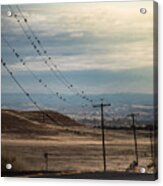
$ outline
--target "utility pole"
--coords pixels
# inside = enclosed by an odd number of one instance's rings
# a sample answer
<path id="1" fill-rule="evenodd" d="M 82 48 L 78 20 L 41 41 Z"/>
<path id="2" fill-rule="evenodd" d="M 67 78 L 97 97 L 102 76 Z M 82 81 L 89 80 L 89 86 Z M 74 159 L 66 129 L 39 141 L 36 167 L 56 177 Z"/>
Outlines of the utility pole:
<path id="1" fill-rule="evenodd" d="M 45 171 L 49 171 L 49 156 L 55 155 L 51 153 L 46 153 L 45 151 L 44 155 L 45 161 Z"/>
<path id="2" fill-rule="evenodd" d="M 48 171 L 48 156 L 49 154 L 48 153 L 44 153 L 45 163 L 45 171 Z"/>
<path id="3" fill-rule="evenodd" d="M 106 157 L 105 144 L 105 140 L 104 125 L 104 121 L 103 108 L 109 106 L 111 106 L 111 104 L 105 104 L 103 103 L 103 99 L 101 99 L 101 104 L 93 105 L 94 108 L 101 108 L 101 125 L 102 139 L 102 144 L 103 156 L 103 160 L 104 172 L 106 172 Z"/>
<path id="4" fill-rule="evenodd" d="M 42 121 L 44 124 L 45 120 L 45 115 L 43 111 L 42 113 Z"/>
<path id="5" fill-rule="evenodd" d="M 152 125 L 150 126 L 149 127 L 149 132 L 150 142 L 151 154 L 151 158 L 152 162 L 148 165 L 148 168 L 155 167 L 155 162 L 154 155 L 154 151 L 153 147 L 154 149 L 153 144 L 153 130 L 154 130 Z"/>
<path id="6" fill-rule="evenodd" d="M 135 121 L 135 116 L 140 115 L 137 113 L 132 113 L 126 116 L 133 118 L 132 119 L 132 125 L 134 137 L 135 151 L 136 162 L 138 166 L 138 153 L 137 140 L 136 130 Z"/>
<path id="7" fill-rule="evenodd" d="M 149 126 L 150 142 L 151 152 L 151 158 L 154 163 L 154 159 L 153 146 L 153 126 Z"/>

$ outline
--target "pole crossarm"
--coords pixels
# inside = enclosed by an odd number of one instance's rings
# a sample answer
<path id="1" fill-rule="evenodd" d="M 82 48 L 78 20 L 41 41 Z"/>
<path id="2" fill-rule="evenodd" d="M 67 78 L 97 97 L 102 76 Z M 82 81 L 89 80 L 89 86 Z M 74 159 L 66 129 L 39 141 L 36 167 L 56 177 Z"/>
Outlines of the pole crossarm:
<path id="1" fill-rule="evenodd" d="M 111 104 L 106 104 L 100 103 L 102 104 L 97 104 L 93 105 L 94 108 L 101 107 L 101 105 L 104 107 L 111 106 Z"/>

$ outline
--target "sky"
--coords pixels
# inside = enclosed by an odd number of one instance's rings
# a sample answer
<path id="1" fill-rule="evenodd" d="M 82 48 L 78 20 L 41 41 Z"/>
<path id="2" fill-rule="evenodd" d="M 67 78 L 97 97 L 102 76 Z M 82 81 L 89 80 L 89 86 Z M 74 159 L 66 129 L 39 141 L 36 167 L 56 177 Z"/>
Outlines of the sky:
<path id="1" fill-rule="evenodd" d="M 19 6 L 23 14 L 27 19 L 29 24 L 51 57 L 53 62 L 64 76 L 72 84 L 79 90 L 83 90 L 88 94 L 115 93 L 142 93 L 153 94 L 153 1 L 136 2 L 116 2 L 94 3 L 66 3 L 31 5 L 21 5 Z M 19 53 L 26 63 L 29 68 L 39 77 L 45 81 L 51 88 L 61 93 L 67 94 L 71 94 L 64 84 L 51 73 L 40 56 L 35 52 L 13 15 L 15 12 L 21 21 L 27 33 L 30 33 L 19 12 L 16 6 L 12 5 L 12 15 L 7 17 L 8 6 L 2 6 L 1 15 L 1 22 L 2 36 L 6 38 L 12 47 Z M 15 76 L 27 91 L 33 93 L 48 93 L 31 75 L 27 70 L 13 54 L 2 38 L 2 57 Z M 20 92 L 19 88 L 14 83 L 3 67 L 1 68 L 2 80 L 2 93 L 9 93 Z M 143 7 L 147 10 L 147 14 L 141 14 L 139 9 Z M 43 60 L 47 57 L 43 55 Z"/>

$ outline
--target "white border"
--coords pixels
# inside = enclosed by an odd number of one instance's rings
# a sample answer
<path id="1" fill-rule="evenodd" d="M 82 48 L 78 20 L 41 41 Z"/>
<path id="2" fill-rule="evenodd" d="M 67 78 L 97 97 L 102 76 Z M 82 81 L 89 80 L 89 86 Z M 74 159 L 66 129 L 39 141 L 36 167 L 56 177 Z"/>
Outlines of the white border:
<path id="1" fill-rule="evenodd" d="M 144 182 L 136 181 L 115 181 L 107 180 L 109 181 L 97 180 L 72 180 L 52 179 L 47 179 L 43 178 L 41 179 L 35 178 L 37 179 L 23 178 L 0 178 L 0 183 L 4 186 L 33 186 L 36 184 L 40 186 L 45 186 L 45 184 L 51 185 L 64 186 L 77 186 L 75 185 L 83 186 L 83 183 L 85 186 L 89 185 L 90 186 L 105 186 L 109 184 L 109 186 L 118 185 L 124 186 L 129 185 L 137 185 L 141 186 L 149 185 L 153 185 L 157 184 L 158 185 L 162 185 L 163 183 L 162 173 L 163 173 L 162 168 L 163 170 L 163 163 L 162 159 L 163 155 L 163 149 L 162 145 L 163 139 L 163 62 L 162 64 L 163 58 L 163 52 L 161 52 L 163 48 L 163 38 L 160 33 L 163 33 L 163 20 L 162 22 L 163 14 L 163 8 L 162 10 L 163 5 L 163 1 L 161 0 L 157 0 L 157 1 L 159 5 L 159 180 L 155 182 L 150 182 L 142 181 Z M 102 0 L 95 0 L 97 1 L 91 0 L 47 0 L 49 1 L 43 0 L 23 0 L 23 4 L 26 3 L 49 3 L 70 2 L 102 2 Z M 4 4 L 22 4 L 22 0 L 0 0 L 1 5 Z M 124 1 L 122 0 L 117 0 L 120 1 Z"/>

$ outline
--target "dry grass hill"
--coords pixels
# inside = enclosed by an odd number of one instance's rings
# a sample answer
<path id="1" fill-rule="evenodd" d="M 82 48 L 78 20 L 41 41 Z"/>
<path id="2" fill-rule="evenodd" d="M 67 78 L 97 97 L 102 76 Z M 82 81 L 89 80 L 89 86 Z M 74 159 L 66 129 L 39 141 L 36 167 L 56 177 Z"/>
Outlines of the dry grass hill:
<path id="1" fill-rule="evenodd" d="M 6 171 L 5 167 L 6 163 L 12 163 L 13 167 L 10 172 L 15 171 L 19 172 L 24 171 L 57 171 L 61 175 L 69 173 L 78 173 L 99 171 L 103 171 L 102 147 L 101 136 L 101 130 L 99 129 L 81 125 L 72 119 L 59 113 L 52 111 L 44 111 L 44 116 L 42 112 L 34 111 L 1 110 L 2 122 L 2 170 Z M 109 129 L 105 130 L 106 148 L 106 152 L 107 170 L 125 172 L 131 163 L 135 160 L 133 134 L 132 130 L 117 130 Z M 151 161 L 150 140 L 148 131 L 140 130 L 137 131 L 139 156 L 139 166 L 144 166 L 149 173 L 153 172 L 153 168 L 147 168 Z M 52 121 L 46 116 L 46 114 L 50 115 L 50 118 L 57 119 L 59 124 Z M 48 166 L 45 156 L 45 154 L 48 154 Z M 131 171 L 139 171 L 139 167 Z"/>

